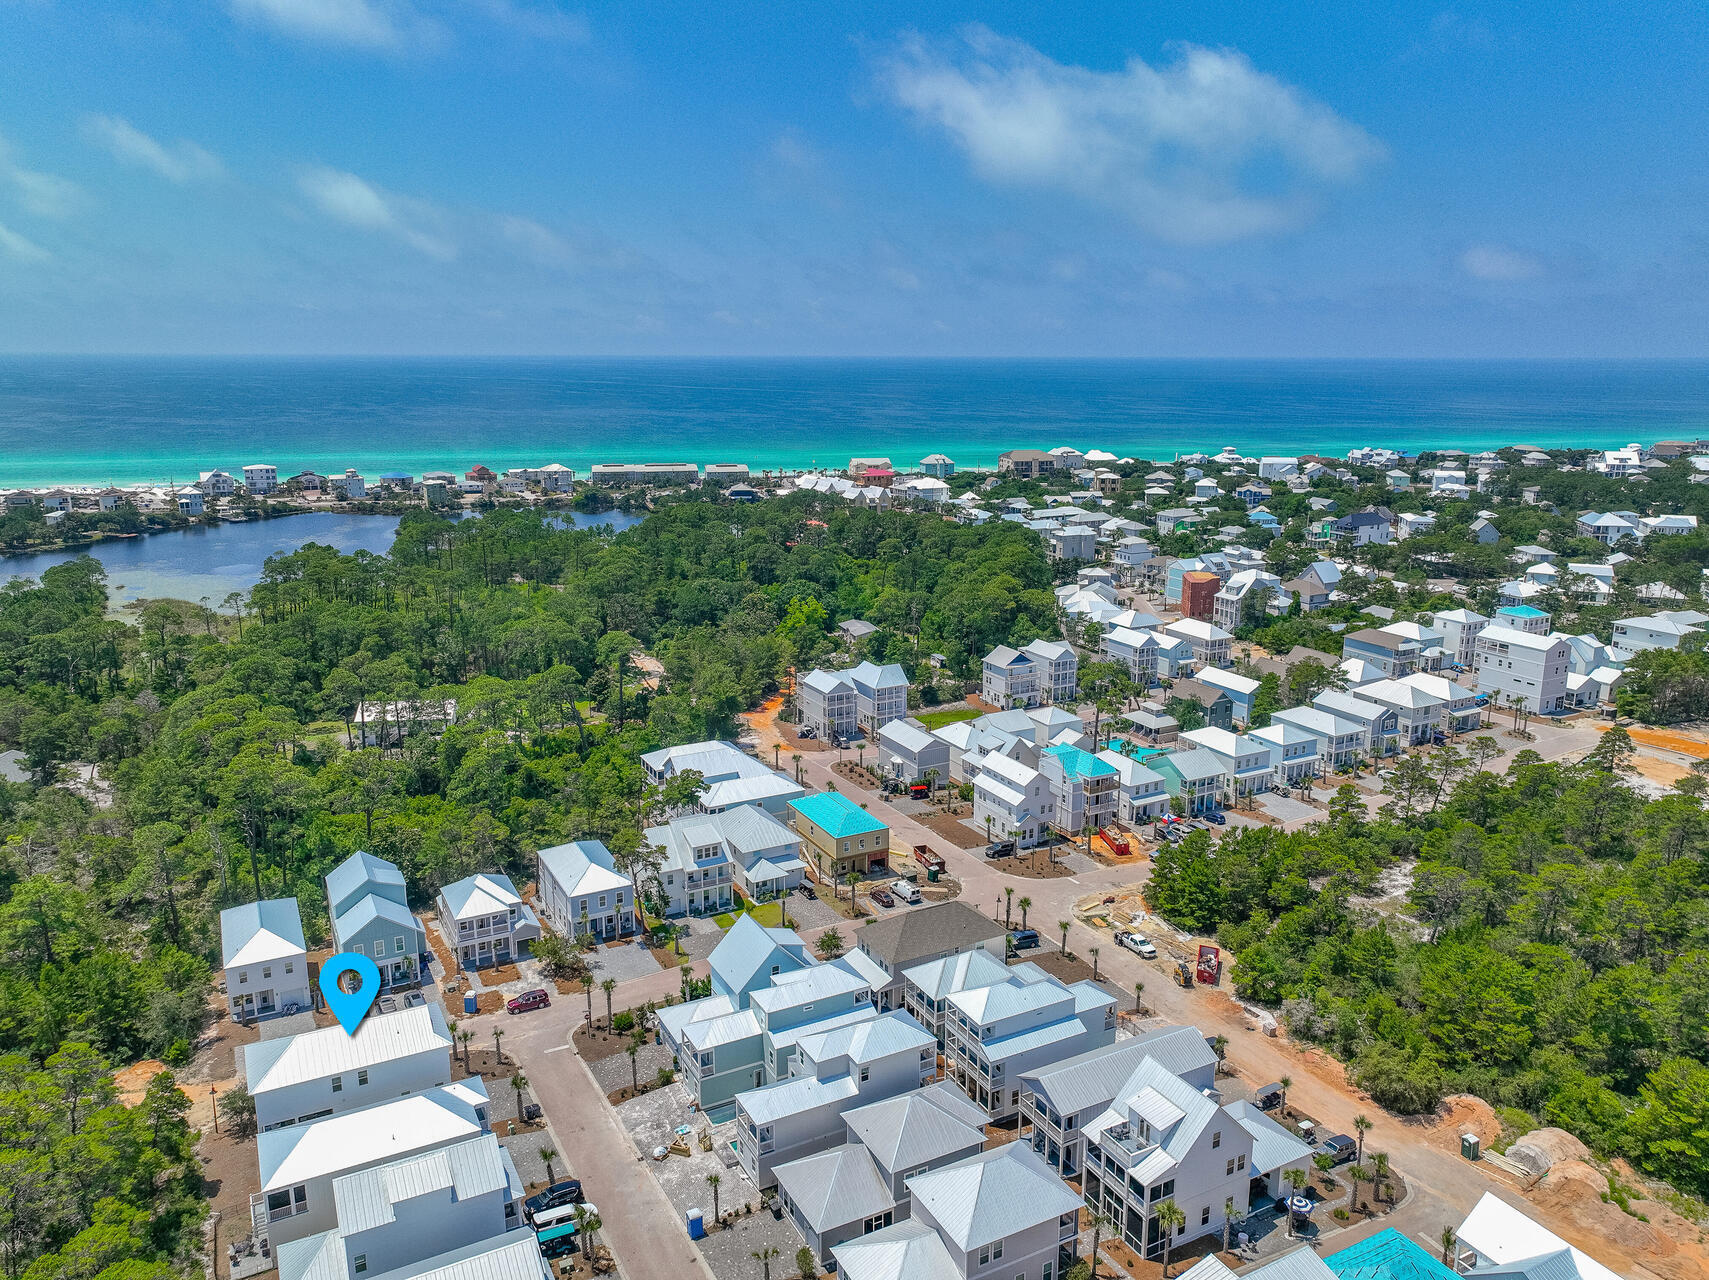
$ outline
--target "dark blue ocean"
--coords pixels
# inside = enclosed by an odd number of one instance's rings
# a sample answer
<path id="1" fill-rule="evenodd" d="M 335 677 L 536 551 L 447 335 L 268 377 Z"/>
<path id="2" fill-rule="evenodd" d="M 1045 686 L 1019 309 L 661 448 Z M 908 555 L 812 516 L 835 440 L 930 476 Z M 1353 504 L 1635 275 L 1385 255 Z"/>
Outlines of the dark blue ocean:
<path id="1" fill-rule="evenodd" d="M 1600 445 L 1709 434 L 1709 361 L 1488 361 L 796 360 L 93 359 L 0 358 L 0 487 L 191 478 L 202 470 L 269 461 L 286 475 L 299 471 L 466 469 L 479 461 L 498 468 L 558 461 L 582 470 L 595 461 L 664 460 L 745 462 L 757 470 L 846 464 L 851 456 L 883 455 L 904 467 L 937 450 L 966 466 L 992 465 L 1003 448 L 1063 445 L 1157 459 L 1230 445 L 1247 452 L 1340 454 L 1367 443 L 1399 448 Z"/>

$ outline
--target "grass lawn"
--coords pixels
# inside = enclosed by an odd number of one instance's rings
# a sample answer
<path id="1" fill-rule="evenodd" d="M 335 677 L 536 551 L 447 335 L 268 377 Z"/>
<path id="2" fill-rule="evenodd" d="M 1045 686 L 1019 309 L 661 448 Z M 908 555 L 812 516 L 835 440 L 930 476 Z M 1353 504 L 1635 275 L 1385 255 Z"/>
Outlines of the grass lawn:
<path id="1" fill-rule="evenodd" d="M 727 929 L 733 925 L 739 915 L 746 914 L 751 916 L 761 925 L 768 928 L 780 927 L 782 918 L 782 908 L 781 903 L 775 901 L 767 903 L 750 904 L 737 911 L 719 914 L 714 917 L 715 923 L 721 928 Z"/>
<path id="2" fill-rule="evenodd" d="M 929 730 L 935 729 L 950 724 L 975 719 L 985 713 L 977 709 L 969 707 L 932 712 L 917 713 L 915 718 Z"/>

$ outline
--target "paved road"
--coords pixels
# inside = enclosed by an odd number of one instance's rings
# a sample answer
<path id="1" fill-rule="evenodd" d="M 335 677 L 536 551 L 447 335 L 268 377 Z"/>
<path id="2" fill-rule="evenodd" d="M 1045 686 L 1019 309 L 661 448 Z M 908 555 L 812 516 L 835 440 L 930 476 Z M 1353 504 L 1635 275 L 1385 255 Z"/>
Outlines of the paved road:
<path id="1" fill-rule="evenodd" d="M 1260 1033 L 1256 1022 L 1222 990 L 1179 989 L 1169 981 L 1167 961 L 1148 962 L 1113 946 L 1110 937 L 1075 920 L 1074 903 L 1093 893 L 1143 881 L 1146 867 L 1114 867 L 1048 881 L 997 872 L 977 851 L 964 851 L 887 802 L 881 793 L 861 791 L 833 772 L 837 752 L 801 752 L 802 779 L 819 790 L 831 784 L 860 800 L 895 833 L 897 845 L 927 844 L 942 853 L 963 886 L 963 900 L 993 915 L 1000 914 L 1006 887 L 1033 900 L 1029 919 L 1051 940 L 1057 920 L 1070 920 L 1069 948 L 1083 955 L 1090 946 L 1101 946 L 1100 968 L 1112 985 L 1131 992 L 1136 981 L 1145 982 L 1145 1003 L 1157 1016 L 1229 1038 L 1229 1063 L 1250 1086 L 1290 1075 L 1290 1104 L 1316 1117 L 1327 1132 L 1352 1131 L 1353 1116 L 1365 1113 L 1373 1122 L 1366 1149 L 1387 1151 L 1395 1167 L 1415 1188 L 1414 1198 L 1395 1214 L 1336 1233 L 1324 1245 L 1336 1249 L 1388 1224 L 1424 1242 L 1464 1215 L 1485 1190 L 1495 1190 L 1518 1205 L 1526 1203 L 1502 1181 L 1427 1140 L 1424 1129 L 1388 1115 L 1348 1084 L 1339 1065 L 1322 1054 Z M 505 1029 L 504 1050 L 518 1062 L 543 1107 L 569 1167 L 603 1213 L 605 1242 L 616 1254 L 626 1280 L 712 1280 L 674 1211 L 567 1038 L 588 1007 L 582 997 L 564 996 L 547 1010 L 513 1018 L 501 1014 L 461 1020 L 479 1038 L 489 1037 L 494 1024 Z M 1531 747 L 1548 759 L 1570 757 L 1594 746 L 1595 731 L 1574 725 L 1562 730 L 1544 725 Z M 613 1003 L 621 1009 L 677 993 L 681 982 L 675 970 L 667 970 L 619 985 Z M 603 996 L 595 993 L 594 1010 L 602 1016 Z M 762 760 L 773 739 L 762 735 Z M 691 972 L 705 975 L 702 961 Z"/>

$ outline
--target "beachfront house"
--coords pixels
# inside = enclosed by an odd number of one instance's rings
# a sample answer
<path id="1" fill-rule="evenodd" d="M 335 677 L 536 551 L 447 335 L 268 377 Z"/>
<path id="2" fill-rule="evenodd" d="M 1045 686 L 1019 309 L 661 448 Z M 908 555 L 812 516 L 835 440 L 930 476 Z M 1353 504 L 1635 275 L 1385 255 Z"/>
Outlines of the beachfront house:
<path id="1" fill-rule="evenodd" d="M 531 907 L 523 901 L 507 874 L 485 871 L 443 886 L 436 899 L 438 923 L 463 970 L 508 964 L 528 954 L 529 944 L 541 936 L 540 924 Z"/>
<path id="2" fill-rule="evenodd" d="M 277 468 L 272 464 L 249 464 L 242 467 L 243 482 L 246 492 L 251 496 L 260 496 L 274 492 L 279 486 Z"/>
<path id="3" fill-rule="evenodd" d="M 632 934 L 638 925 L 638 899 L 630 877 L 616 869 L 612 854 L 601 841 L 586 839 L 541 849 L 537 856 L 537 884 L 536 905 L 553 930 L 564 937 L 586 937 L 598 941 L 607 941 Z"/>
<path id="4" fill-rule="evenodd" d="M 307 951 L 296 898 L 267 900 L 225 909 L 220 914 L 221 949 L 226 1001 L 231 1017 L 237 1021 L 267 1018 L 311 1009 Z"/>
<path id="5" fill-rule="evenodd" d="M 375 959 L 385 988 L 415 985 L 426 960 L 428 945 L 424 925 L 409 909 L 404 879 L 396 865 L 362 850 L 350 855 L 324 878 L 336 952 L 359 952 Z"/>

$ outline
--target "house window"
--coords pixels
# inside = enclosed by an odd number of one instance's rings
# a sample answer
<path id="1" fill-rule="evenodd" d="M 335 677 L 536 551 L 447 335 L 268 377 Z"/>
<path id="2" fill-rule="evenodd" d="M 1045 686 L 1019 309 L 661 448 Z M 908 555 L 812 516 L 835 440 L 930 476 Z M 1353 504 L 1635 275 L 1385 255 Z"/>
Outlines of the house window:
<path id="1" fill-rule="evenodd" d="M 1232 1158 L 1227 1161 L 1226 1176 L 1232 1176 L 1235 1171 L 1235 1162 Z"/>
<path id="2" fill-rule="evenodd" d="M 272 975 L 272 971 L 270 966 L 268 966 L 263 968 L 263 980 L 270 980 Z"/>
<path id="3" fill-rule="evenodd" d="M 247 985 L 247 971 L 239 971 L 239 985 Z"/>
<path id="4" fill-rule="evenodd" d="M 358 1086 L 366 1086 L 369 1082 L 368 1071 L 365 1069 L 359 1069 L 357 1075 Z"/>
<path id="5" fill-rule="evenodd" d="M 284 972 L 288 975 L 294 973 L 294 962 L 286 962 L 284 968 Z"/>
<path id="6" fill-rule="evenodd" d="M 1213 1132 L 1212 1148 L 1216 1150 L 1220 1145 L 1221 1134 L 1220 1131 Z"/>
<path id="7" fill-rule="evenodd" d="M 394 945 L 393 949 L 395 954 L 403 954 L 405 950 L 405 938 L 400 935 L 394 937 Z"/>
<path id="8" fill-rule="evenodd" d="M 358 1254 L 353 1258 L 352 1269 L 355 1274 L 361 1274 L 366 1272 L 367 1268 L 367 1254 Z"/>
<path id="9" fill-rule="evenodd" d="M 1243 1154 L 1237 1158 L 1236 1164 L 1236 1168 L 1243 1170 L 1246 1168 L 1246 1156 Z"/>
<path id="10" fill-rule="evenodd" d="M 336 1093 L 343 1091 L 342 1075 L 334 1075 L 331 1079 L 331 1092 Z"/>
<path id="11" fill-rule="evenodd" d="M 1201 1225 L 1207 1225 L 1210 1220 L 1211 1210 L 1208 1205 L 1202 1208 L 1201 1217 Z"/>
<path id="12" fill-rule="evenodd" d="M 870 1068 L 866 1066 L 862 1066 L 860 1070 L 860 1081 L 863 1083 L 868 1082 L 870 1078 Z"/>
<path id="13" fill-rule="evenodd" d="M 599 895 L 598 906 L 604 909 L 607 905 L 607 895 Z"/>

